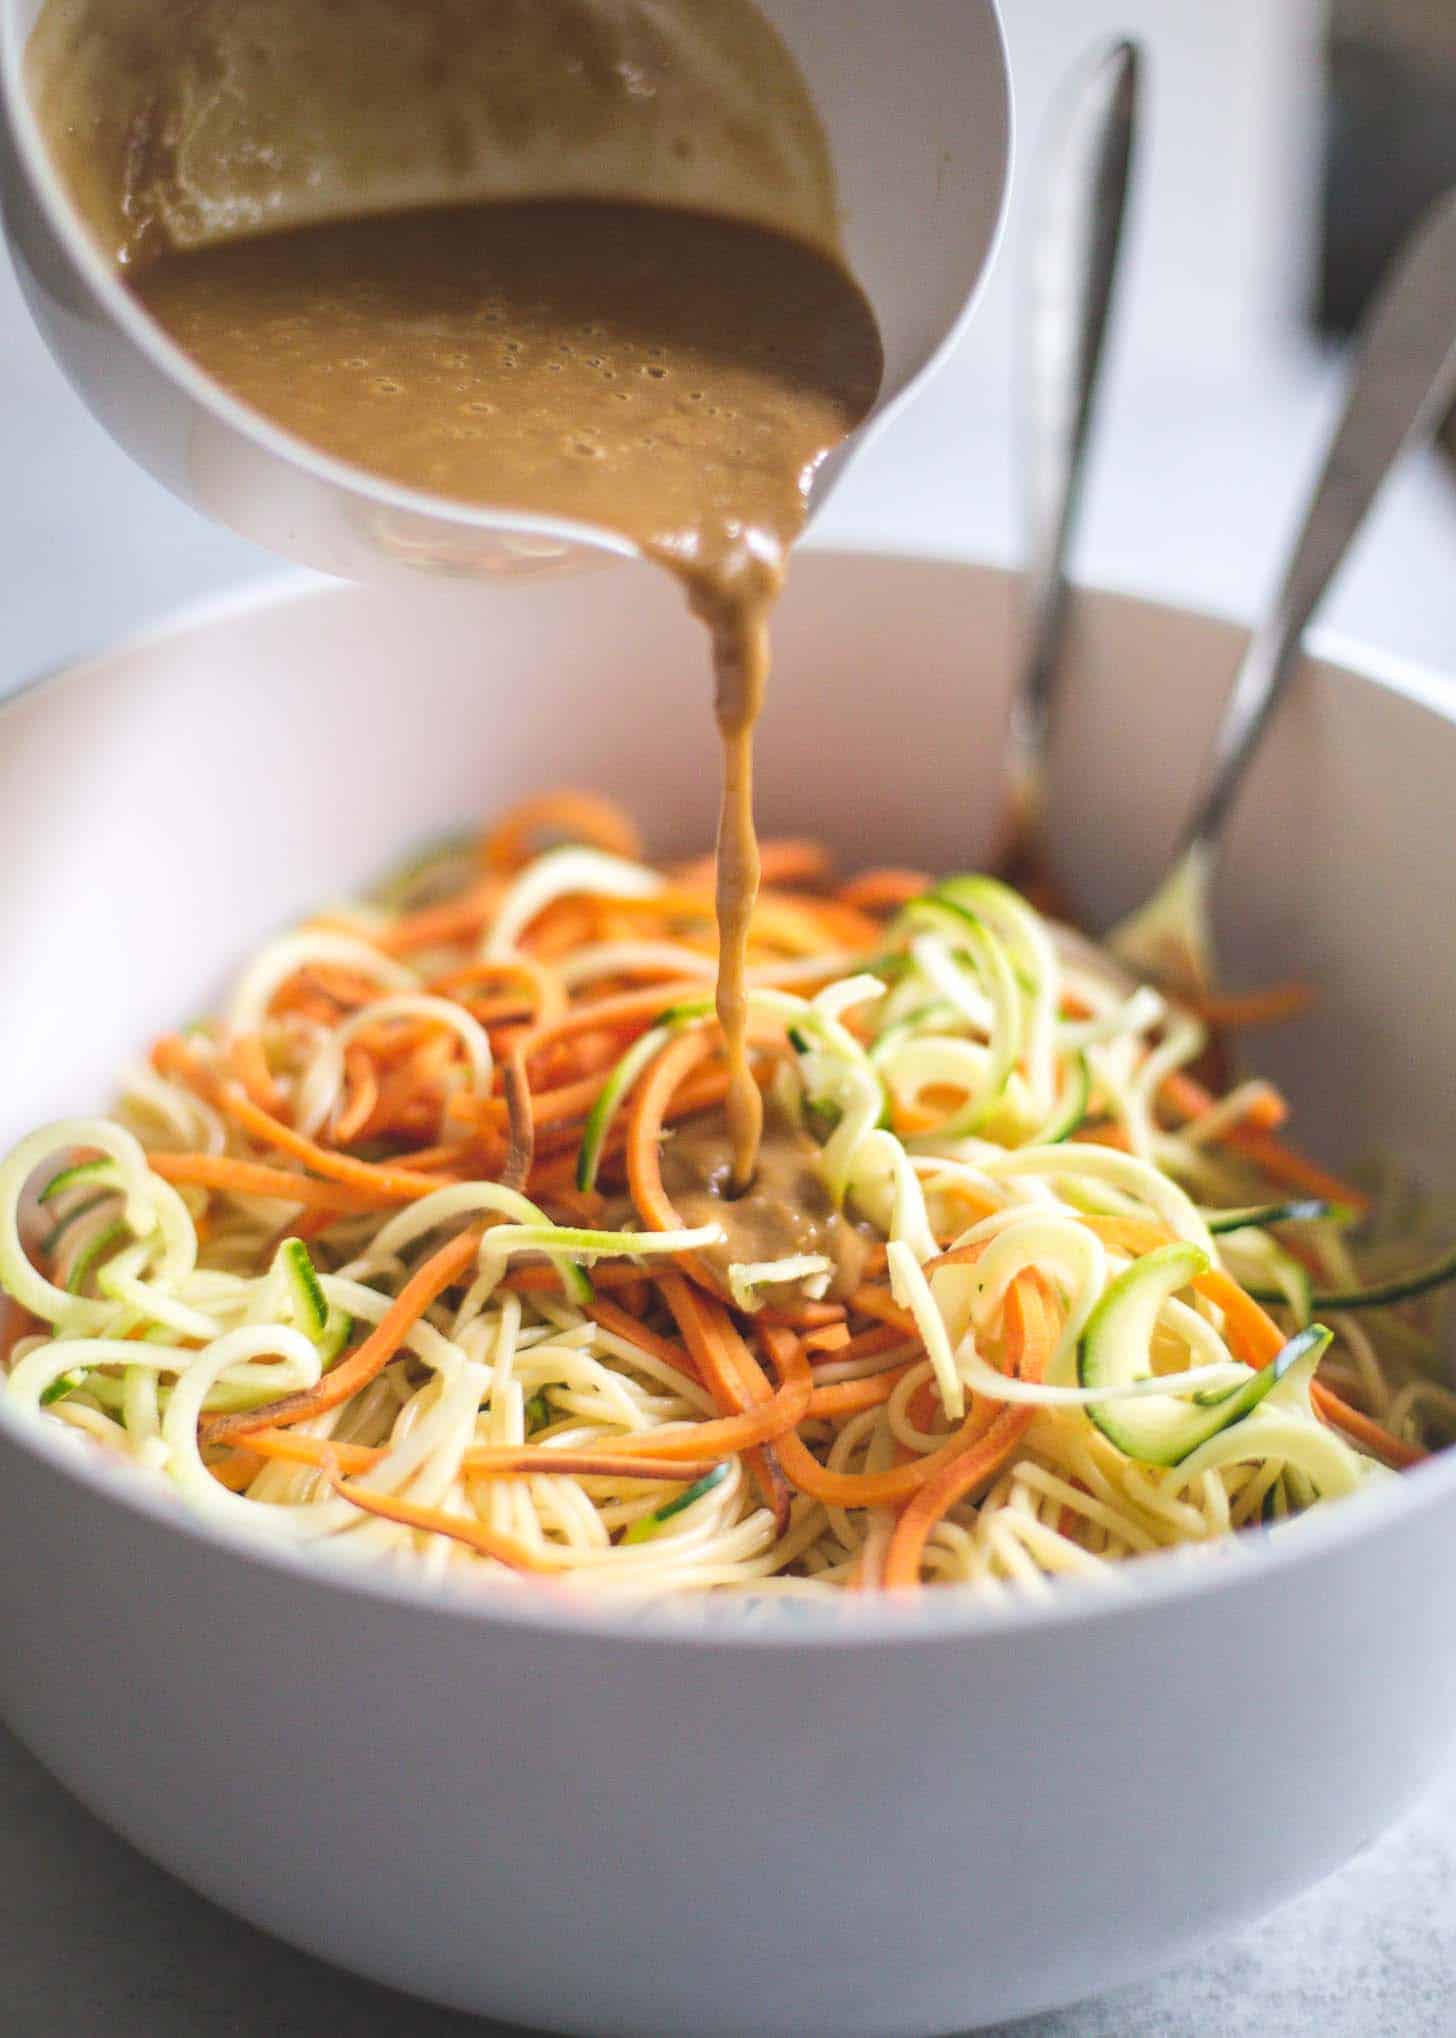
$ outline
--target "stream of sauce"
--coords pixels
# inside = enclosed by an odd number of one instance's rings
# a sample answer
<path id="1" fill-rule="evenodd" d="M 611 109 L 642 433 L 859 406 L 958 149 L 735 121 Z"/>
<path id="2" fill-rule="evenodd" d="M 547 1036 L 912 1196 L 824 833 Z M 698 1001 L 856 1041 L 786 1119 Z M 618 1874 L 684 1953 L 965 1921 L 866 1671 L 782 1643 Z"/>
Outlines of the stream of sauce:
<path id="1" fill-rule="evenodd" d="M 818 464 L 869 412 L 884 362 L 875 315 L 839 255 L 827 144 L 793 60 L 748 0 L 536 0 L 527 8 L 497 0 L 354 0 L 322 10 L 263 0 L 192 0 L 169 29 L 147 0 L 49 0 L 32 48 L 33 89 L 57 159 L 82 212 L 151 315 L 212 379 L 275 424 L 328 454 L 416 491 L 606 526 L 675 575 L 709 632 L 724 766 L 716 880 L 720 943 L 717 1001 L 729 1064 L 730 1193 L 740 1196 L 755 1179 L 764 1115 L 746 1052 L 746 947 L 760 871 L 753 812 L 753 733 L 768 676 L 768 623 Z M 623 196 L 511 196 L 552 176 Z M 466 203 L 425 203 L 435 188 L 475 195 Z"/>

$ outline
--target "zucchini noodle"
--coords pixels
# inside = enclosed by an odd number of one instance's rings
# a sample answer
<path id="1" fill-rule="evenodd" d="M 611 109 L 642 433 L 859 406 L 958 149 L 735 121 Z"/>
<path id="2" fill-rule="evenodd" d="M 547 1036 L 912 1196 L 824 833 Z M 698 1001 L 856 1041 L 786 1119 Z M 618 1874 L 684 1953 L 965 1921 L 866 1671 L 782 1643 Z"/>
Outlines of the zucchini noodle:
<path id="1" fill-rule="evenodd" d="M 0 1395 L 9 1407 L 234 1532 L 485 1581 L 510 1574 L 585 1594 L 799 1593 L 951 1586 L 986 1595 L 1039 1591 L 1174 1547 L 1219 1551 L 1238 1530 L 1291 1524 L 1456 1437 L 1456 1391 L 1442 1366 L 1446 1274 L 1411 1198 L 1336 1186 L 1274 1136 L 1284 1105 L 1265 1082 L 1201 1087 L 1206 1028 L 989 877 L 949 878 L 900 906 L 895 882 L 784 884 L 760 900 L 749 959 L 753 1050 L 783 1155 L 815 1189 L 801 1207 L 765 1173 L 739 1204 L 709 1186 L 688 1209 L 676 1155 L 719 1123 L 726 1076 L 711 999 L 713 900 L 705 866 L 662 871 L 586 841 L 527 856 L 533 803 L 483 837 L 416 858 L 367 897 L 282 933 L 250 959 L 216 1020 L 164 1038 L 121 1079 L 113 1117 L 70 1117 L 28 1135 L 0 1165 L 0 1274 L 9 1313 Z"/>

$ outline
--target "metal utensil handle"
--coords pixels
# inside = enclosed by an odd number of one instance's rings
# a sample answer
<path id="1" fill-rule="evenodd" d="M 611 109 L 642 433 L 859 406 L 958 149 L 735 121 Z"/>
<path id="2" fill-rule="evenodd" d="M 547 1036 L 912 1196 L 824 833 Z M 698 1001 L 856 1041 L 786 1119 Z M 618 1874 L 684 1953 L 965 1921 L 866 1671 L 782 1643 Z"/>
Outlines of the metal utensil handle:
<path id="1" fill-rule="evenodd" d="M 1456 394 L 1456 191 L 1436 202 L 1395 260 L 1362 329 L 1349 396 L 1279 593 L 1243 657 L 1201 794 L 1181 847 L 1211 849 L 1247 766 L 1295 668 L 1301 636 L 1384 480 L 1409 443 L 1432 430 Z"/>
<path id="2" fill-rule="evenodd" d="M 1028 553 L 1025 582 L 1025 648 L 1013 709 L 1013 772 L 1037 777 L 1049 718 L 1067 591 L 1066 562 L 1080 503 L 1084 457 L 1095 401 L 1122 237 L 1134 150 L 1141 60 L 1137 44 L 1125 38 L 1095 51 L 1067 82 L 1060 111 L 1051 116 L 1060 130 L 1045 165 L 1033 240 L 1023 401 L 1027 477 Z"/>

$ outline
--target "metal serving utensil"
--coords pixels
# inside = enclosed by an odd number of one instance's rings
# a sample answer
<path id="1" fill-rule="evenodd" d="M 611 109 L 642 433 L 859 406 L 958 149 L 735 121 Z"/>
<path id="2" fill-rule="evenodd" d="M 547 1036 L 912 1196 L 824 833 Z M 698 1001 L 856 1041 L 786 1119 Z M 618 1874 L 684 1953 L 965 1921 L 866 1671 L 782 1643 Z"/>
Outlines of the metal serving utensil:
<path id="1" fill-rule="evenodd" d="M 1456 396 L 1456 194 L 1455 190 L 1436 202 L 1394 260 L 1362 328 L 1347 401 L 1277 594 L 1245 651 L 1199 794 L 1171 867 L 1146 903 L 1112 930 L 1107 945 L 1126 966 L 1176 992 L 1198 995 L 1210 986 L 1216 974 L 1209 899 L 1224 824 L 1260 740 L 1297 667 L 1302 635 L 1384 481 L 1408 446 L 1428 436 Z"/>
<path id="2" fill-rule="evenodd" d="M 1137 136 L 1142 59 L 1135 41 L 1120 39 L 1095 47 L 1070 75 L 1053 111 L 1033 205 L 1032 254 L 1026 289 L 1024 365 L 1019 393 L 1025 451 L 1027 530 L 1022 659 L 1012 703 L 1009 800 L 1001 867 L 1012 883 L 1042 892 L 1049 890 L 1044 834 L 1046 746 L 1066 617 L 1067 561 L 1077 524 L 1086 458 L 1121 247 Z"/>

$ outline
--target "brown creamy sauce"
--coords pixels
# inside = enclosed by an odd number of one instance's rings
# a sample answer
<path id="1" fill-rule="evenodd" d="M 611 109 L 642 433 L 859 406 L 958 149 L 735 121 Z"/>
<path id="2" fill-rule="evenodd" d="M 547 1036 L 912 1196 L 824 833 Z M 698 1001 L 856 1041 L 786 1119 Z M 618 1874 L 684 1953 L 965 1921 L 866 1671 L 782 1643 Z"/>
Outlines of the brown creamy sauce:
<path id="1" fill-rule="evenodd" d="M 26 83 L 49 149 L 77 209 L 104 256 L 122 268 L 152 256 L 320 223 L 440 206 L 547 197 L 627 200 L 746 219 L 834 251 L 839 247 L 835 181 L 826 134 L 793 54 L 753 0 L 45 0 L 26 50 Z"/>
<path id="2" fill-rule="evenodd" d="M 675 575 L 710 632 L 725 776 L 718 842 L 719 1010 L 729 1063 L 728 1181 L 741 1206 L 708 1189 L 718 1218 L 736 1220 L 727 1259 L 782 1257 L 832 1216 L 803 1150 L 762 1136 L 762 1102 L 746 1057 L 746 941 L 760 873 L 753 819 L 753 734 L 768 671 L 768 621 L 819 462 L 865 417 L 879 389 L 884 359 L 874 314 L 840 258 L 828 144 L 793 58 L 750 0 L 337 0 L 324 9 L 285 0 L 188 0 L 174 11 L 148 0 L 47 0 L 29 52 L 31 90 L 57 164 L 89 228 L 172 339 L 237 399 L 319 450 L 415 491 L 606 526 Z"/>
<path id="3" fill-rule="evenodd" d="M 819 1149 L 812 1139 L 771 1106 L 764 1123 L 752 1195 L 732 1196 L 732 1143 L 723 1121 L 712 1114 L 685 1120 L 670 1135 L 663 1148 L 661 1166 L 664 1189 L 686 1225 L 718 1224 L 725 1232 L 724 1242 L 696 1254 L 726 1289 L 729 1267 L 801 1255 L 824 1255 L 834 1264 L 831 1294 L 846 1297 L 860 1282 L 867 1251 L 867 1239 L 837 1211 L 817 1167 Z M 767 1285 L 760 1293 L 767 1304 L 798 1297 L 799 1289 L 794 1284 L 782 1289 Z"/>

